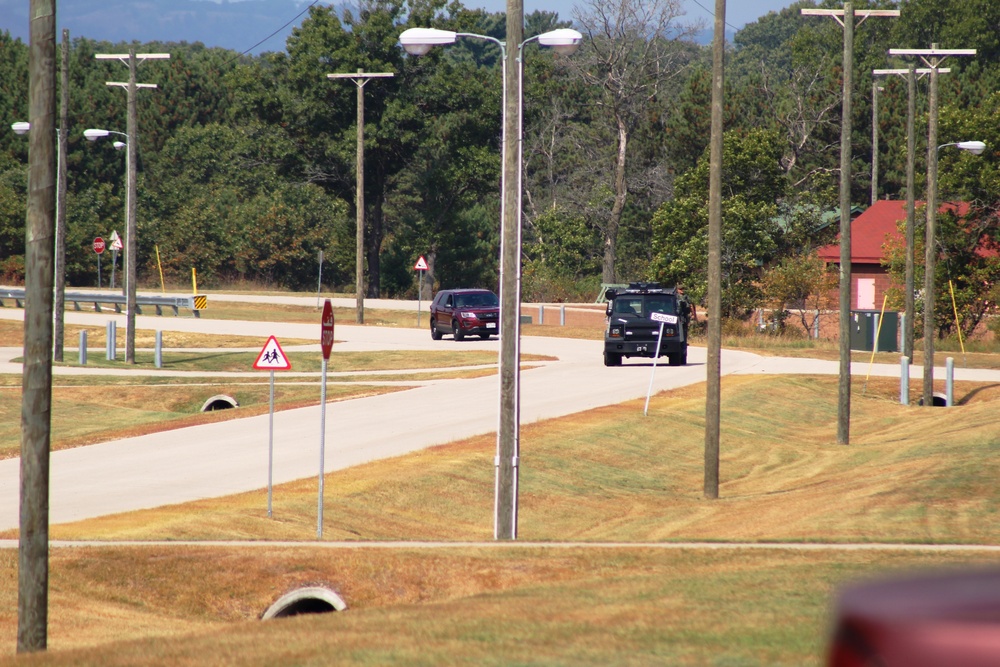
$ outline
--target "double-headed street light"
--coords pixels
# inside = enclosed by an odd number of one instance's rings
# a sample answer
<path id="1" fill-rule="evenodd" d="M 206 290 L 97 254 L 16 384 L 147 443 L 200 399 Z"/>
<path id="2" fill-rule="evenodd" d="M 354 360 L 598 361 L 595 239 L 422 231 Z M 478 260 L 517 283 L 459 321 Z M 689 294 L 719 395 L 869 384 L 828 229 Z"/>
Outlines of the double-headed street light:
<path id="1" fill-rule="evenodd" d="M 521 275 L 520 266 L 521 244 L 521 174 L 522 170 L 521 133 L 523 112 L 521 79 L 523 46 L 532 41 L 553 48 L 558 53 L 567 55 L 575 51 L 582 41 L 582 34 L 572 29 L 556 29 L 522 41 L 523 12 L 511 12 L 508 7 L 507 36 L 511 44 L 516 44 L 518 68 L 514 71 L 507 67 L 508 43 L 489 36 L 427 28 L 411 28 L 400 34 L 399 42 L 410 55 L 425 55 L 432 47 L 452 44 L 460 37 L 490 41 L 498 45 L 501 51 L 504 84 L 502 102 L 501 244 L 500 283 L 499 422 L 497 440 L 494 539 L 517 539 L 517 498 L 519 455 L 519 370 Z"/>

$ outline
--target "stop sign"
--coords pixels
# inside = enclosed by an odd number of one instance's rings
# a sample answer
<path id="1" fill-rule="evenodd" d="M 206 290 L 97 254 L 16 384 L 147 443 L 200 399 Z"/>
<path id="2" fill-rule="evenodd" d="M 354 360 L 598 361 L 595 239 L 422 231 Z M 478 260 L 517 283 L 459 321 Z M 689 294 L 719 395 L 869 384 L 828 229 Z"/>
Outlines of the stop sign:
<path id="1" fill-rule="evenodd" d="M 100 237 L 96 237 L 93 242 L 93 248 L 94 252 L 98 254 L 102 254 L 105 250 L 106 246 L 105 241 Z"/>
<path id="2" fill-rule="evenodd" d="M 321 321 L 321 346 L 324 360 L 329 360 L 331 350 L 334 339 L 334 316 L 331 303 L 328 298 L 324 304 Z"/>

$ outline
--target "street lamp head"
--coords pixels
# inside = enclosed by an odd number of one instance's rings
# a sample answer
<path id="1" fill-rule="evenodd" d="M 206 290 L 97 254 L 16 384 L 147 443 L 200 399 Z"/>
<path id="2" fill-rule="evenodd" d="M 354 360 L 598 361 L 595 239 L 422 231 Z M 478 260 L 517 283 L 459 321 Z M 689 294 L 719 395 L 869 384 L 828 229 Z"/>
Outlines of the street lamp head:
<path id="1" fill-rule="evenodd" d="M 966 141 L 962 142 L 958 142 L 956 145 L 959 149 L 967 151 L 975 155 L 980 155 L 986 150 L 986 144 L 981 141 Z"/>
<path id="2" fill-rule="evenodd" d="M 115 149 L 120 151 L 121 150 L 127 146 L 128 145 L 124 142 L 120 141 L 116 141 L 112 144 Z"/>
<path id="3" fill-rule="evenodd" d="M 543 33 L 538 36 L 538 41 L 541 45 L 551 47 L 557 53 L 561 55 L 569 55 L 575 52 L 579 47 L 582 41 L 583 37 L 581 33 L 573 29 L 563 28 Z"/>
<path id="4" fill-rule="evenodd" d="M 399 42 L 410 55 L 425 55 L 433 46 L 452 44 L 456 41 L 457 33 L 433 28 L 413 28 L 403 31 L 400 35 Z"/>
<path id="5" fill-rule="evenodd" d="M 30 122 L 19 121 L 21 122 L 16 122 L 11 125 L 12 130 L 18 135 L 22 135 L 26 133 L 30 130 Z"/>
<path id="6" fill-rule="evenodd" d="M 103 129 L 87 129 L 84 132 L 84 137 L 90 141 L 96 141 L 97 139 L 106 137 L 111 133 L 107 130 Z"/>

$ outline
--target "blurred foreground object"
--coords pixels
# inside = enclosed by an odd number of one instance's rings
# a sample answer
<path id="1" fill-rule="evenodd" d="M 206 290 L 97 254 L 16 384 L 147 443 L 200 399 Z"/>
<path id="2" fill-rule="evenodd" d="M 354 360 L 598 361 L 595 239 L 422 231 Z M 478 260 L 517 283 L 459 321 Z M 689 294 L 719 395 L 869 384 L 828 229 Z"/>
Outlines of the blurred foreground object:
<path id="1" fill-rule="evenodd" d="M 916 574 L 849 586 L 842 591 L 838 601 L 836 621 L 828 663 L 831 667 L 892 666 L 920 667 L 941 666 L 982 667 L 1000 665 L 1000 569 L 965 570 Z"/>

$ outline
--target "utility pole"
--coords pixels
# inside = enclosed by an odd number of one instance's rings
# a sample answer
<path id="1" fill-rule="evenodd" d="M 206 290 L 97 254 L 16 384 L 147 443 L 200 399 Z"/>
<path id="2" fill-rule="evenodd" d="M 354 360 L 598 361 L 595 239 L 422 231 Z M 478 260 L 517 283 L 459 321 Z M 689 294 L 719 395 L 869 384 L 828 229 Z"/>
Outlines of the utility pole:
<path id="1" fill-rule="evenodd" d="M 365 84 L 372 78 L 394 77 L 394 73 L 364 73 L 360 67 L 356 74 L 328 74 L 327 78 L 334 79 L 344 78 L 353 80 L 357 87 L 357 138 L 356 161 L 356 315 L 356 324 L 364 324 L 364 231 L 365 219 L 364 208 L 365 204 L 364 195 L 364 99 L 363 92 Z"/>
<path id="2" fill-rule="evenodd" d="M 494 537 L 498 540 L 515 540 L 517 536 L 517 506 L 519 475 L 519 409 L 520 267 L 520 150 L 521 84 L 518 67 L 512 67 L 508 62 L 509 53 L 523 43 L 523 0 L 506 0 L 506 49 L 503 54 L 504 104 L 503 121 L 500 286 L 500 321 L 499 380 L 500 384 L 499 421 L 497 440 Z"/>
<path id="3" fill-rule="evenodd" d="M 706 421 L 704 456 L 704 497 L 715 500 L 719 495 L 719 481 L 721 393 L 721 254 L 722 220 L 721 194 L 722 190 L 724 79 L 725 30 L 726 0 L 716 0 L 714 26 L 710 150 L 708 282 L 707 305 L 708 312 L 707 355 Z"/>
<path id="4" fill-rule="evenodd" d="M 53 360 L 59 362 L 63 361 L 64 353 L 64 306 L 65 284 L 65 255 L 67 175 L 69 96 L 69 30 L 65 28 L 62 32 L 61 69 L 59 132 L 56 137 L 59 143 L 57 154 L 57 182 L 54 268 L 55 275 L 53 355 Z"/>
<path id="5" fill-rule="evenodd" d="M 148 59 L 169 59 L 170 55 L 162 53 L 150 54 L 136 54 L 134 46 L 129 49 L 129 54 L 94 54 L 97 60 L 120 60 L 129 67 L 129 82 L 106 82 L 106 85 L 121 87 L 127 89 L 127 159 L 128 165 L 127 186 L 127 223 L 125 249 L 126 335 L 126 363 L 135 364 L 135 327 L 137 264 L 136 181 L 136 174 L 138 138 L 137 104 L 136 93 L 138 88 L 156 88 L 155 84 L 136 83 L 136 71 L 138 62 Z"/>
<path id="6" fill-rule="evenodd" d="M 931 69 L 923 68 L 915 69 L 912 65 L 906 69 L 877 69 L 872 71 L 874 76 L 898 75 L 906 78 L 908 89 L 907 122 L 907 149 L 906 188 L 907 192 L 905 234 L 906 260 L 904 284 L 904 315 L 903 338 L 903 355 L 912 362 L 913 358 L 915 309 L 914 299 L 915 267 L 915 131 L 916 85 L 917 78 L 931 73 Z M 939 67 L 939 73 L 948 73 L 951 69 Z"/>
<path id="7" fill-rule="evenodd" d="M 856 15 L 862 17 L 859 25 L 872 16 L 883 17 L 899 17 L 899 10 L 855 10 L 851 2 L 845 2 L 843 10 L 804 8 L 800 10 L 803 16 L 831 16 L 842 26 L 844 35 L 843 56 L 843 79 L 841 131 L 840 188 L 840 276 L 839 299 L 839 372 L 837 444 L 849 445 L 851 392 L 850 326 L 851 322 L 851 196 L 851 152 L 853 73 L 853 47 Z"/>
<path id="8" fill-rule="evenodd" d="M 56 91 L 56 0 L 30 0 L 29 91 L 29 173 L 25 241 L 25 275 L 26 293 L 22 387 L 19 519 L 17 652 L 43 651 L 47 648 L 49 513 L 49 463 L 51 428 L 52 355 L 53 332 L 54 234 L 57 158 L 55 139 Z"/>
<path id="9" fill-rule="evenodd" d="M 948 56 L 969 56 L 977 54 L 975 49 L 940 49 L 933 43 L 930 49 L 889 49 L 889 55 L 919 57 L 930 70 L 928 123 L 926 224 L 925 231 L 924 330 L 924 349 L 922 398 L 924 406 L 933 406 L 933 377 L 935 322 L 935 274 L 937 251 L 936 244 L 937 184 L 938 138 L 938 76 L 941 64 Z"/>

